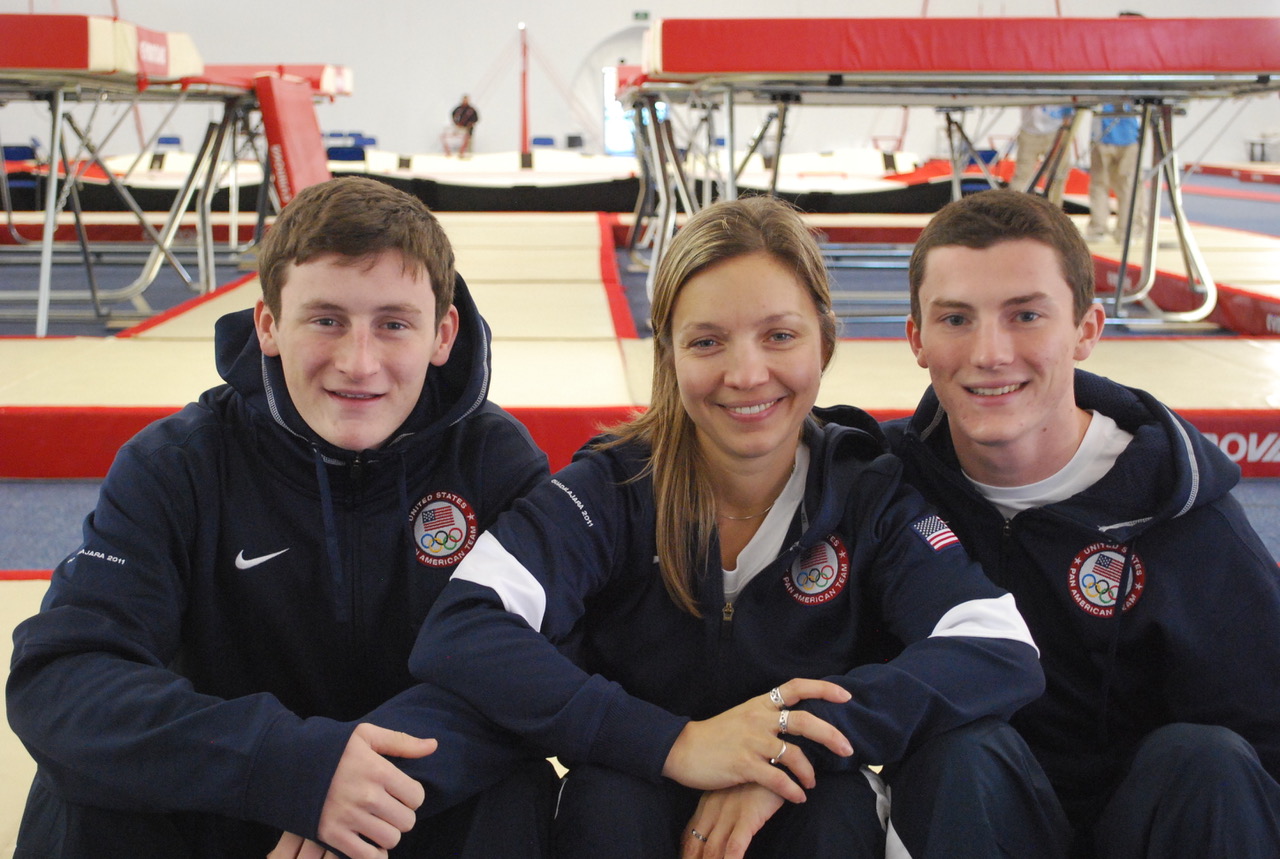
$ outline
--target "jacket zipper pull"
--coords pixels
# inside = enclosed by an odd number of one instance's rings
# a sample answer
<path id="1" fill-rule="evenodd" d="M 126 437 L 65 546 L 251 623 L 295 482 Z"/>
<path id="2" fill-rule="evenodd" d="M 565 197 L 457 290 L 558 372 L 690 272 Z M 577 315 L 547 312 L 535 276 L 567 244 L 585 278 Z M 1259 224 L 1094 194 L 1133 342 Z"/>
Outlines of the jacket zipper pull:
<path id="1" fill-rule="evenodd" d="M 732 633 L 732 626 L 734 614 L 734 607 L 732 602 L 726 602 L 722 610 L 721 639 L 726 640 L 730 638 Z"/>

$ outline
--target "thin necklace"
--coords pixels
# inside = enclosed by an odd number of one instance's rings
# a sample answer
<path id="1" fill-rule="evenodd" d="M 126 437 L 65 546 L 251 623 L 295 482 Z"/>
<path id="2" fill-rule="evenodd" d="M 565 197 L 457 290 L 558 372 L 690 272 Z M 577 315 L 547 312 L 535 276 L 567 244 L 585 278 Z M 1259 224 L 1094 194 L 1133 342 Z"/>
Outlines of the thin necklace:
<path id="1" fill-rule="evenodd" d="M 734 521 L 746 521 L 762 517 L 768 514 L 775 504 L 771 504 L 766 508 L 758 513 L 745 516 L 732 516 L 721 513 L 717 513 L 718 518 Z"/>
<path id="2" fill-rule="evenodd" d="M 777 497 L 775 501 L 759 513 L 743 516 L 732 516 L 717 512 L 717 517 L 721 519 L 732 521 L 747 521 L 765 516 L 769 513 L 776 504 Z M 793 461 L 790 473 L 794 474 L 795 466 Z M 785 491 L 785 483 L 782 491 Z"/>

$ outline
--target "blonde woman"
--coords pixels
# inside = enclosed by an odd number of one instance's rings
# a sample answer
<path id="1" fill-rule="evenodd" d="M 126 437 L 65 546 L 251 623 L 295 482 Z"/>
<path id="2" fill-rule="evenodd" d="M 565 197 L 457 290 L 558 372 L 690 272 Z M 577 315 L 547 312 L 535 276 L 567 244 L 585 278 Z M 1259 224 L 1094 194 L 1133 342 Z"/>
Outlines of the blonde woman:
<path id="1" fill-rule="evenodd" d="M 1043 683 L 1035 649 L 1010 597 L 987 581 L 936 516 L 899 481 L 899 462 L 885 454 L 876 423 L 857 409 L 841 408 L 817 420 L 813 403 L 837 340 L 826 271 L 814 239 L 794 209 L 769 197 L 714 204 L 693 217 L 672 242 L 657 272 L 653 309 L 655 360 L 651 408 L 582 451 L 576 461 L 530 494 L 481 539 L 450 581 L 427 622 L 410 664 L 416 675 L 453 690 L 498 724 L 543 745 L 569 766 L 555 822 L 558 856 L 743 856 L 883 856 L 880 780 L 860 767 L 901 762 L 918 747 L 936 747 L 957 771 L 957 794 L 975 794 L 960 746 L 991 748 L 1012 732 L 999 720 L 1040 694 Z M 919 855 L 992 855 L 990 831 L 944 844 L 927 837 L 940 818 L 922 804 L 909 834 Z M 986 828 L 988 814 L 976 803 L 955 816 L 971 831 Z M 888 663 L 867 654 L 889 634 L 901 652 Z M 1022 810 L 1009 789 L 997 801 Z M 929 791 L 946 780 L 928 772 Z"/>

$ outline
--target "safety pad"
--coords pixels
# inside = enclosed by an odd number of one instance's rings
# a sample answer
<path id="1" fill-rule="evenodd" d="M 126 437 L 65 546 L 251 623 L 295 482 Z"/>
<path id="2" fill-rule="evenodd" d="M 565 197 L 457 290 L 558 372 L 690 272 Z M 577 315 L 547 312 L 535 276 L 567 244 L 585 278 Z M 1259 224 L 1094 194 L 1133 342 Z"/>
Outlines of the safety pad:
<path id="1" fill-rule="evenodd" d="M 255 78 L 255 89 L 263 119 L 273 183 L 282 206 L 287 205 L 303 188 L 331 179 L 326 153 L 313 102 L 313 91 L 310 83 L 302 79 L 269 74 Z"/>

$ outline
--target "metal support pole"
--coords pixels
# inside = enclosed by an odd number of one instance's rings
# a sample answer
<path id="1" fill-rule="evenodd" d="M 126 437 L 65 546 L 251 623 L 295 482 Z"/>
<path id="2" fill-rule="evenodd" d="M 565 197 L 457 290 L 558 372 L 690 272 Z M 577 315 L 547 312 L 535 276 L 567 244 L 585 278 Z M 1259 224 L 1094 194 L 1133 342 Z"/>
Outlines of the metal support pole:
<path id="1" fill-rule="evenodd" d="M 738 196 L 737 184 L 738 172 L 734 166 L 734 160 L 736 149 L 736 134 L 735 101 L 733 88 L 728 88 L 725 93 L 726 123 L 726 142 L 725 146 L 727 154 L 726 187 L 725 194 L 726 200 L 735 200 Z"/>
<path id="2" fill-rule="evenodd" d="M 1138 150 L 1138 162 L 1135 167 L 1132 181 L 1126 193 L 1129 197 L 1126 222 L 1123 226 L 1116 289 L 1113 301 L 1113 317 L 1120 318 L 1125 315 L 1125 282 L 1128 269 L 1129 247 L 1139 190 L 1143 184 L 1144 172 L 1141 165 L 1141 156 L 1150 130 L 1151 116 L 1151 105 L 1145 102 L 1142 106 L 1142 115 L 1137 144 Z M 1155 219 L 1158 213 L 1151 212 L 1147 227 L 1149 234 L 1155 227 Z M 1100 177 L 1090 177 L 1091 182 Z"/>
<path id="3" fill-rule="evenodd" d="M 57 181 L 59 153 L 62 147 L 62 122 L 63 96 L 61 91 L 54 91 L 50 98 L 52 117 L 52 126 L 50 148 L 50 161 L 46 191 L 44 232 L 42 238 L 40 270 L 38 288 L 36 327 L 35 337 L 48 336 L 49 306 L 52 288 L 51 276 L 54 235 L 57 224 Z"/>
<path id="4" fill-rule="evenodd" d="M 778 118 L 775 133 L 774 158 L 770 179 L 769 192 L 771 196 L 776 196 L 783 147 L 785 135 L 785 130 L 788 102 L 784 98 L 778 104 Z"/>

